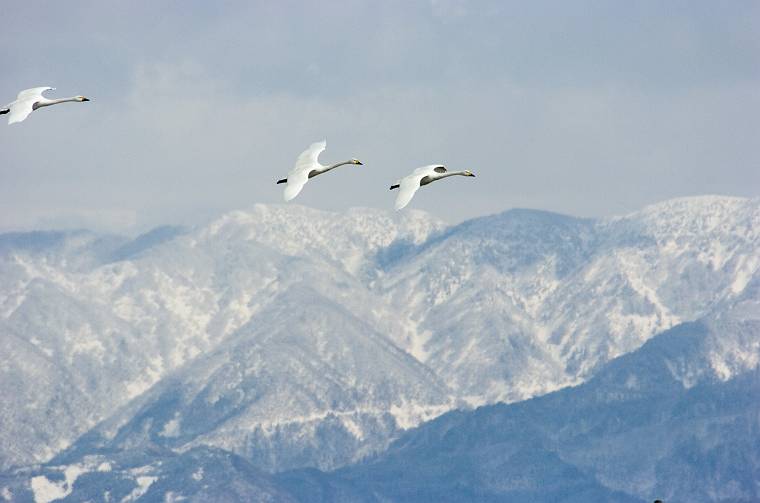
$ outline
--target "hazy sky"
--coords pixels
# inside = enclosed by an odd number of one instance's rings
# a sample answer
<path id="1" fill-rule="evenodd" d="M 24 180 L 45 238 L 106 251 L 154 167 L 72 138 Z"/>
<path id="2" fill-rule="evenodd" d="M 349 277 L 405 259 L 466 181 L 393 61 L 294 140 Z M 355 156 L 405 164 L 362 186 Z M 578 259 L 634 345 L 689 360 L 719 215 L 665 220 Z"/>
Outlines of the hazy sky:
<path id="1" fill-rule="evenodd" d="M 326 138 L 329 146 L 320 159 L 326 164 L 358 156 L 366 166 L 344 168 L 311 181 L 295 202 L 317 208 L 341 210 L 354 206 L 393 208 L 389 185 L 419 165 L 441 162 L 451 169 L 472 169 L 478 178 L 454 178 L 422 189 L 408 207 L 423 209 L 452 222 L 513 207 L 532 207 L 586 216 L 621 214 L 669 197 L 713 193 L 758 197 L 760 188 L 760 2 L 642 1 L 505 2 L 441 0 L 413 1 L 76 1 L 3 0 L 0 42 L 0 106 L 13 100 L 20 89 L 44 85 L 58 87 L 55 96 L 87 95 L 91 103 L 65 104 L 35 112 L 23 123 L 8 127 L 0 116 L 0 230 L 81 226 L 133 233 L 161 223 L 193 223 L 228 210 L 281 201 L 282 187 L 274 184 L 290 170 L 297 155 L 311 143 Z"/>

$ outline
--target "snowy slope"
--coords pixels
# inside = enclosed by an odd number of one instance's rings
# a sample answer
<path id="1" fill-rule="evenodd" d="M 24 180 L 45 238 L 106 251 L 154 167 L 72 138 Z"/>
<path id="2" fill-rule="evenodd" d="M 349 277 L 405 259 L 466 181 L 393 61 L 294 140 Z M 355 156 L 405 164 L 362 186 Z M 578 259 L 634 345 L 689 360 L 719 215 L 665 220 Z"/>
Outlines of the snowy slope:
<path id="1" fill-rule="evenodd" d="M 449 390 L 426 368 L 350 312 L 340 308 L 304 283 L 297 283 L 278 296 L 249 323 L 237 330 L 221 347 L 197 359 L 150 390 L 139 401 L 139 407 L 112 418 L 76 445 L 76 451 L 133 448 L 142 445 L 157 445 L 183 450 L 198 445 L 211 445 L 233 451 L 255 462 L 258 467 L 270 470 L 312 465 L 327 469 L 345 464 L 384 447 L 400 430 L 436 416 L 451 408 Z M 295 313 L 292 306 L 303 306 Z"/>
<path id="2" fill-rule="evenodd" d="M 160 229 L 131 241 L 82 233 L 39 233 L 0 237 L 0 270 L 5 280 L 0 285 L 2 363 L 0 371 L 4 407 L 0 410 L 0 466 L 48 459 L 94 425 L 181 366 L 211 352 L 245 326 L 277 326 L 303 305 L 315 311 L 319 305 L 313 301 L 322 294 L 329 317 L 325 322 L 325 344 L 339 355 L 348 351 L 328 335 L 345 338 L 344 325 L 359 319 L 365 324 L 355 330 L 362 337 L 374 332 L 377 346 L 404 357 L 402 377 L 393 376 L 395 391 L 401 383 L 411 391 L 375 401 L 365 400 L 362 373 L 375 371 L 366 361 L 343 379 L 345 395 L 356 396 L 355 410 L 370 409 L 384 421 L 381 432 L 355 444 L 385 445 L 387 433 L 447 410 L 449 399 L 437 378 L 378 334 L 392 332 L 400 323 L 382 306 L 374 306 L 374 298 L 357 277 L 362 274 L 364 255 L 371 257 L 375 249 L 397 240 L 419 242 L 441 225 L 423 214 L 394 215 L 370 210 L 353 210 L 343 216 L 296 207 L 255 207 L 247 212 L 235 212 L 194 230 Z M 317 384 L 310 402 L 325 405 L 305 408 L 301 414 L 312 429 L 331 411 Z M 272 425 L 295 423 L 282 415 L 256 416 L 268 433 L 260 441 L 278 433 Z M 325 376 L 315 370 L 292 377 L 292 389 L 306 388 Z M 423 380 L 425 400 L 416 402 L 417 377 Z M 310 360 L 299 363 L 307 368 L 315 358 L 304 347 L 300 354 Z M 377 349 L 360 345 L 353 349 L 371 354 Z M 313 329 L 306 321 L 301 333 L 304 339 Z M 348 436 L 363 437 L 359 426 Z M 284 408 L 288 398 L 273 396 Z M 222 355 L 232 354 L 229 349 L 219 348 Z M 356 451 L 338 457 L 352 459 Z M 274 313 L 273 304 L 279 305 L 282 312 Z M 391 417 L 388 406 L 398 410 Z"/>
<path id="3" fill-rule="evenodd" d="M 751 278 L 756 277 L 760 263 L 760 203 L 756 200 L 707 196 L 669 201 L 621 218 L 598 221 L 581 220 L 543 212 L 518 210 L 465 222 L 404 255 L 401 259 L 386 264 L 379 288 L 386 300 L 410 320 L 409 337 L 398 342 L 437 372 L 464 397 L 475 404 L 526 398 L 587 379 L 600 364 L 639 347 L 647 338 L 678 323 L 701 318 L 722 301 L 739 296 Z"/>
<path id="4" fill-rule="evenodd" d="M 68 502 L 109 501 L 126 503 L 186 501 L 199 503 L 240 501 L 262 503 L 280 502 L 287 503 L 298 501 L 269 475 L 258 470 L 245 460 L 229 452 L 204 447 L 192 449 L 182 454 L 156 449 L 145 451 L 127 450 L 115 453 L 86 456 L 75 463 L 21 468 L 0 477 L 0 496 L 4 501 L 44 503 L 63 500 Z"/>
<path id="5" fill-rule="evenodd" d="M 753 297 L 742 299 L 728 310 L 694 323 L 681 324 L 651 339 L 640 349 L 611 361 L 586 383 L 516 404 L 488 406 L 470 412 L 454 411 L 408 432 L 379 456 L 328 475 L 305 470 L 279 474 L 280 484 L 291 489 L 301 501 L 332 501 L 337 493 L 345 496 L 343 501 L 579 501 L 651 501 L 655 499 L 671 502 L 754 502 L 760 500 L 760 359 L 760 291 L 755 285 Z M 726 374 L 724 362 L 733 361 L 732 373 Z"/>
<path id="6" fill-rule="evenodd" d="M 100 422 L 108 419 L 72 450 L 152 445 L 180 449 L 206 444 L 229 449 L 270 470 L 301 466 L 335 467 L 381 448 L 400 432 L 455 406 L 524 399 L 588 379 L 608 360 L 639 348 L 650 337 L 683 321 L 698 319 L 733 307 L 757 277 L 760 263 L 760 201 L 712 196 L 669 201 L 623 217 L 594 221 L 529 210 L 515 210 L 446 227 L 422 212 L 393 213 L 363 208 L 339 214 L 292 206 L 254 206 L 192 229 L 161 228 L 133 240 L 84 232 L 0 235 L 0 400 L 0 467 L 47 460 Z M 728 376 L 746 363 L 745 355 L 722 354 L 709 362 Z"/>
<path id="7" fill-rule="evenodd" d="M 281 472 L 274 477 L 260 472 L 242 457 L 213 448 L 197 447 L 178 454 L 162 442 L 125 445 L 136 429 L 122 428 L 120 445 L 65 455 L 47 465 L 17 469 L 0 477 L 0 494 L 17 501 L 44 501 L 65 495 L 68 501 L 162 501 L 185 498 L 189 501 L 274 501 L 333 502 L 430 501 L 639 502 L 651 501 L 752 503 L 760 499 L 760 463 L 756 455 L 760 446 L 760 312 L 760 281 L 752 281 L 741 297 L 724 304 L 699 322 L 681 324 L 654 337 L 637 350 L 603 365 L 595 376 L 583 384 L 523 402 L 482 407 L 472 411 L 454 411 L 406 432 L 386 452 L 328 474 L 314 469 Z M 155 441 L 161 406 L 151 406 L 140 425 Z M 200 411 L 204 429 L 209 416 Z"/>

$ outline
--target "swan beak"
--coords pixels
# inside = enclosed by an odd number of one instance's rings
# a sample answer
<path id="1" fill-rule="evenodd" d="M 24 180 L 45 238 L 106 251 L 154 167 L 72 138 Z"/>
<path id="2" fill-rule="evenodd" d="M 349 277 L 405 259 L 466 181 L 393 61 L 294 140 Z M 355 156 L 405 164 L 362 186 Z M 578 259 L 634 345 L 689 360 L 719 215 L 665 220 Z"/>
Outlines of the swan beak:
<path id="1" fill-rule="evenodd" d="M 356 163 L 358 165 L 363 165 L 363 164 L 362 162 L 357 160 Z"/>
<path id="2" fill-rule="evenodd" d="M 91 101 L 89 98 L 84 97 L 82 100 L 84 102 Z"/>
<path id="3" fill-rule="evenodd" d="M 470 173 L 469 176 L 473 177 L 477 176 L 473 173 Z"/>

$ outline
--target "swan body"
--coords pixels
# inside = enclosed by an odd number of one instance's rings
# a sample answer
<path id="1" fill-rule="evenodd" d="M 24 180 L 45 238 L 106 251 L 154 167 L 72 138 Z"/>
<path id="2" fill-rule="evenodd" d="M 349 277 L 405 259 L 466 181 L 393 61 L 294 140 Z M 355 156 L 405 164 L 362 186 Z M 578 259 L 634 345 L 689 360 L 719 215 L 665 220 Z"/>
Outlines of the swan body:
<path id="1" fill-rule="evenodd" d="M 397 210 L 404 208 L 411 200 L 416 192 L 420 187 L 428 184 L 440 179 L 452 176 L 461 176 L 476 177 L 470 170 L 450 172 L 443 165 L 435 164 L 416 168 L 411 174 L 403 178 L 389 188 L 390 190 L 399 189 L 399 192 L 396 198 L 394 208 Z"/>
<path id="2" fill-rule="evenodd" d="M 91 101 L 83 96 L 77 96 L 68 98 L 50 99 L 42 95 L 45 91 L 56 90 L 52 87 L 37 87 L 24 90 L 19 93 L 15 101 L 9 104 L 6 108 L 0 109 L 0 115 L 5 114 L 9 114 L 8 119 L 8 124 L 12 124 L 23 121 L 33 111 L 39 108 L 65 102 L 80 102 Z"/>
<path id="3" fill-rule="evenodd" d="M 363 165 L 358 159 L 352 159 L 327 166 L 321 165 L 318 161 L 318 157 L 326 148 L 326 140 L 314 143 L 298 156 L 294 168 L 289 172 L 288 177 L 277 181 L 277 184 L 286 183 L 286 185 L 283 196 L 285 201 L 289 201 L 296 197 L 300 192 L 309 179 L 343 165 L 350 164 Z"/>

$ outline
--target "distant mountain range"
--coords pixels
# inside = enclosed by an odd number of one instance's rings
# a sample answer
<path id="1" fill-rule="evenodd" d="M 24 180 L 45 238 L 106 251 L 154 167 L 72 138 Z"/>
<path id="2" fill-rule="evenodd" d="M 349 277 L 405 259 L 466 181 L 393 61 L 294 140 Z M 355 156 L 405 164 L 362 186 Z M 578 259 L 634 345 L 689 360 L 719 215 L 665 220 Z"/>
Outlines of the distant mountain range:
<path id="1" fill-rule="evenodd" d="M 23 500 L 65 494 L 72 500 L 98 499 L 163 501 L 168 493 L 201 501 L 228 500 L 463 501 L 756 501 L 760 499 L 760 377 L 760 200 L 707 196 L 667 201 L 623 217 L 591 221 L 532 210 L 513 210 L 449 227 L 421 212 L 390 213 L 365 209 L 333 214 L 295 206 L 255 206 L 192 229 L 164 227 L 134 239 L 85 232 L 44 232 L 0 235 L 0 468 L 0 497 Z"/>
<path id="2" fill-rule="evenodd" d="M 503 404 L 450 413 L 406 433 L 385 452 L 364 462 L 327 475 L 305 470 L 278 475 L 281 486 L 291 489 L 303 501 L 336 501 L 336 494 L 349 501 L 526 501 L 538 502 L 629 501 L 708 502 L 760 502 L 760 301 L 760 282 L 755 281 L 754 298 L 710 319 L 679 325 L 649 340 L 642 348 L 609 362 L 586 383 L 516 404 Z M 724 372 L 731 367 L 731 378 Z"/>

